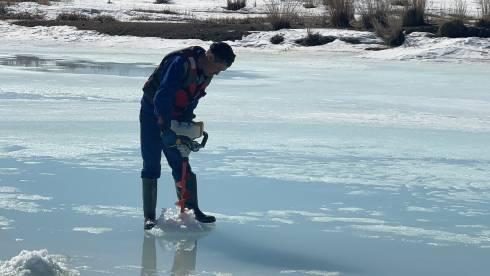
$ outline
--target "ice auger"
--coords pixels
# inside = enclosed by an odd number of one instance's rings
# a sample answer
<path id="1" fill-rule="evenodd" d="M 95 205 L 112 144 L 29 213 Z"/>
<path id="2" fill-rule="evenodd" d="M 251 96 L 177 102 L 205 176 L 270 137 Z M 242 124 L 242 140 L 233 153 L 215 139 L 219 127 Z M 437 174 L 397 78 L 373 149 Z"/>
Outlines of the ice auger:
<path id="1" fill-rule="evenodd" d="M 176 133 L 177 137 L 176 146 L 180 153 L 182 157 L 182 174 L 181 181 L 177 184 L 181 191 L 179 200 L 175 203 L 181 208 L 181 213 L 185 213 L 185 206 L 186 202 L 189 198 L 189 193 L 187 190 L 187 169 L 189 161 L 189 156 L 191 152 L 197 152 L 201 149 L 205 147 L 208 139 L 208 133 L 204 131 L 204 126 L 203 122 L 180 122 L 173 120 L 171 123 L 171 129 Z M 201 137 L 204 137 L 200 143 L 195 140 Z"/>

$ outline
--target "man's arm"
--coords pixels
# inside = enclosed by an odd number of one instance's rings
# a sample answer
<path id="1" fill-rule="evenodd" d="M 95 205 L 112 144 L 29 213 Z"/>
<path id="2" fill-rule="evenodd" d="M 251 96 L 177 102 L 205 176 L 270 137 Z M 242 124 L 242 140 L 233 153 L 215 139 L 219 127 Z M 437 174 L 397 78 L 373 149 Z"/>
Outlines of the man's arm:
<path id="1" fill-rule="evenodd" d="M 185 78 L 186 72 L 186 58 L 179 56 L 177 56 L 170 59 L 166 68 L 162 72 L 162 76 L 160 76 L 161 82 L 159 87 L 155 94 L 154 101 L 155 111 L 154 109 L 155 114 L 158 118 L 158 122 L 162 129 L 170 126 L 172 108 L 173 102 L 174 104 L 176 94 Z"/>

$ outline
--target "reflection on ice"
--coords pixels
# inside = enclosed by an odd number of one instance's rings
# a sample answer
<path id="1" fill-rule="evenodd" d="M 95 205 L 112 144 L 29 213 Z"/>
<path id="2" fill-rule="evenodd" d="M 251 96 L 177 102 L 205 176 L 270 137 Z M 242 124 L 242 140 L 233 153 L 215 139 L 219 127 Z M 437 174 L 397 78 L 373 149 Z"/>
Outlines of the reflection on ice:
<path id="1" fill-rule="evenodd" d="M 64 73 L 81 74 L 94 74 L 105 75 L 146 77 L 154 70 L 154 65 L 146 63 L 130 63 L 98 62 L 87 60 L 73 60 L 51 59 L 28 55 L 17 55 L 13 56 L 0 58 L 0 66 L 21 67 L 32 70 L 39 71 Z"/>
<path id="2" fill-rule="evenodd" d="M 158 242 L 162 248 L 168 251 L 175 251 L 172 267 L 169 273 L 172 275 L 190 275 L 194 273 L 196 269 L 196 259 L 198 240 L 206 236 L 214 229 L 213 225 L 201 224 L 195 220 L 192 212 L 181 214 L 178 209 L 173 209 L 167 208 L 162 210 L 162 214 L 157 221 L 157 226 L 151 230 L 145 232 L 142 248 L 142 264 L 141 275 L 158 275 L 157 266 L 157 257 L 155 244 Z"/>

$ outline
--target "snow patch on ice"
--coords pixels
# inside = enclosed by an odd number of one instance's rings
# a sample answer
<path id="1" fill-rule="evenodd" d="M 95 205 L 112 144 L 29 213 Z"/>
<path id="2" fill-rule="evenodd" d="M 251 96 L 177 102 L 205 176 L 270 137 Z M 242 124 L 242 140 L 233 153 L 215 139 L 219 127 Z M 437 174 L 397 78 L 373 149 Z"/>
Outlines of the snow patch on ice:
<path id="1" fill-rule="evenodd" d="M 479 234 L 473 235 L 459 233 L 455 233 L 446 231 L 438 230 L 433 230 L 415 227 L 399 225 L 398 226 L 388 225 L 352 225 L 351 227 L 354 229 L 380 233 L 391 234 L 397 236 L 421 239 L 419 238 L 429 239 L 437 241 L 456 243 L 471 245 L 480 245 L 485 246 L 490 245 L 490 237 L 486 235 L 483 232 Z"/>
<path id="2" fill-rule="evenodd" d="M 431 212 L 429 213 L 435 212 L 435 210 L 431 208 L 428 208 L 416 206 L 409 206 L 408 208 L 407 206 L 407 211 L 412 212 Z"/>
<path id="3" fill-rule="evenodd" d="M 344 217 L 333 217 L 323 216 L 321 217 L 313 217 L 310 221 L 317 222 L 328 223 L 332 222 L 353 223 L 378 224 L 382 224 L 386 222 L 385 221 L 377 219 L 368 218 L 364 218 Z"/>
<path id="4" fill-rule="evenodd" d="M 339 276 L 341 275 L 340 272 L 333 272 L 314 270 L 284 270 L 279 273 L 284 274 L 300 274 L 305 275 L 324 276 Z"/>
<path id="5" fill-rule="evenodd" d="M 229 215 L 222 214 L 216 213 L 209 213 L 212 215 L 216 217 L 216 219 L 220 221 L 234 223 L 243 224 L 251 222 L 259 221 L 260 219 L 256 217 L 249 216 Z"/>
<path id="6" fill-rule="evenodd" d="M 97 215 L 113 217 L 131 217 L 136 218 L 141 217 L 142 213 L 141 209 L 125 206 L 118 206 L 96 205 L 82 205 L 80 206 L 76 206 L 72 208 L 75 212 L 88 215 Z"/>
<path id="7" fill-rule="evenodd" d="M 152 235 L 161 238 L 170 243 L 166 245 L 170 251 L 170 247 L 178 247 L 180 243 L 179 242 L 183 240 L 190 241 L 194 241 L 201 237 L 206 235 L 214 229 L 214 224 L 204 224 L 197 221 L 194 217 L 193 211 L 191 210 L 181 214 L 179 208 L 163 208 L 160 216 L 156 222 L 156 226 L 150 230 L 145 231 L 146 234 Z"/>
<path id="8" fill-rule="evenodd" d="M 112 231 L 112 228 L 106 228 L 102 227 L 98 228 L 94 227 L 75 227 L 74 226 L 73 231 L 80 232 L 86 232 L 92 234 L 100 234 Z"/>
<path id="9" fill-rule="evenodd" d="M 337 210 L 341 212 L 360 212 L 365 210 L 363 208 L 353 207 L 345 207 L 343 208 L 338 208 Z"/>
<path id="10" fill-rule="evenodd" d="M 39 195 L 35 195 L 21 194 L 19 189 L 12 187 L 5 187 L 0 187 L 0 209 L 11 210 L 29 213 L 50 212 L 52 211 L 41 207 L 36 201 L 48 201 L 53 198 Z"/>
<path id="11" fill-rule="evenodd" d="M 16 193 L 20 192 L 17 188 L 8 186 L 0 186 L 0 193 Z"/>
<path id="12" fill-rule="evenodd" d="M 13 221 L 2 216 L 0 216 L 0 229 L 5 230 L 5 229 L 9 229 L 9 226 Z"/>
<path id="13" fill-rule="evenodd" d="M 38 276 L 70 276 L 81 275 L 76 269 L 69 269 L 66 264 L 67 258 L 61 255 L 50 255 L 46 249 L 41 249 L 43 250 L 33 251 L 23 250 L 16 256 L 7 261 L 0 262 L 0 275 L 7 276 Z"/>

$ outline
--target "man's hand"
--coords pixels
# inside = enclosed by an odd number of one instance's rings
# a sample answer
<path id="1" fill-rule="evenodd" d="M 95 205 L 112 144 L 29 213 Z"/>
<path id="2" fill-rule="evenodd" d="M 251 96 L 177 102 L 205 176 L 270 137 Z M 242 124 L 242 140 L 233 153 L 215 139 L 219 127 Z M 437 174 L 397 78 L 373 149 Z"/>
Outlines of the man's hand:
<path id="1" fill-rule="evenodd" d="M 169 128 L 166 128 L 162 130 L 161 135 L 162 144 L 163 144 L 165 148 L 168 148 L 176 146 L 177 137 L 176 133 Z"/>
<path id="2" fill-rule="evenodd" d="M 182 114 L 181 119 L 182 122 L 192 122 L 192 121 L 196 116 L 191 109 L 190 111 L 186 111 Z"/>

